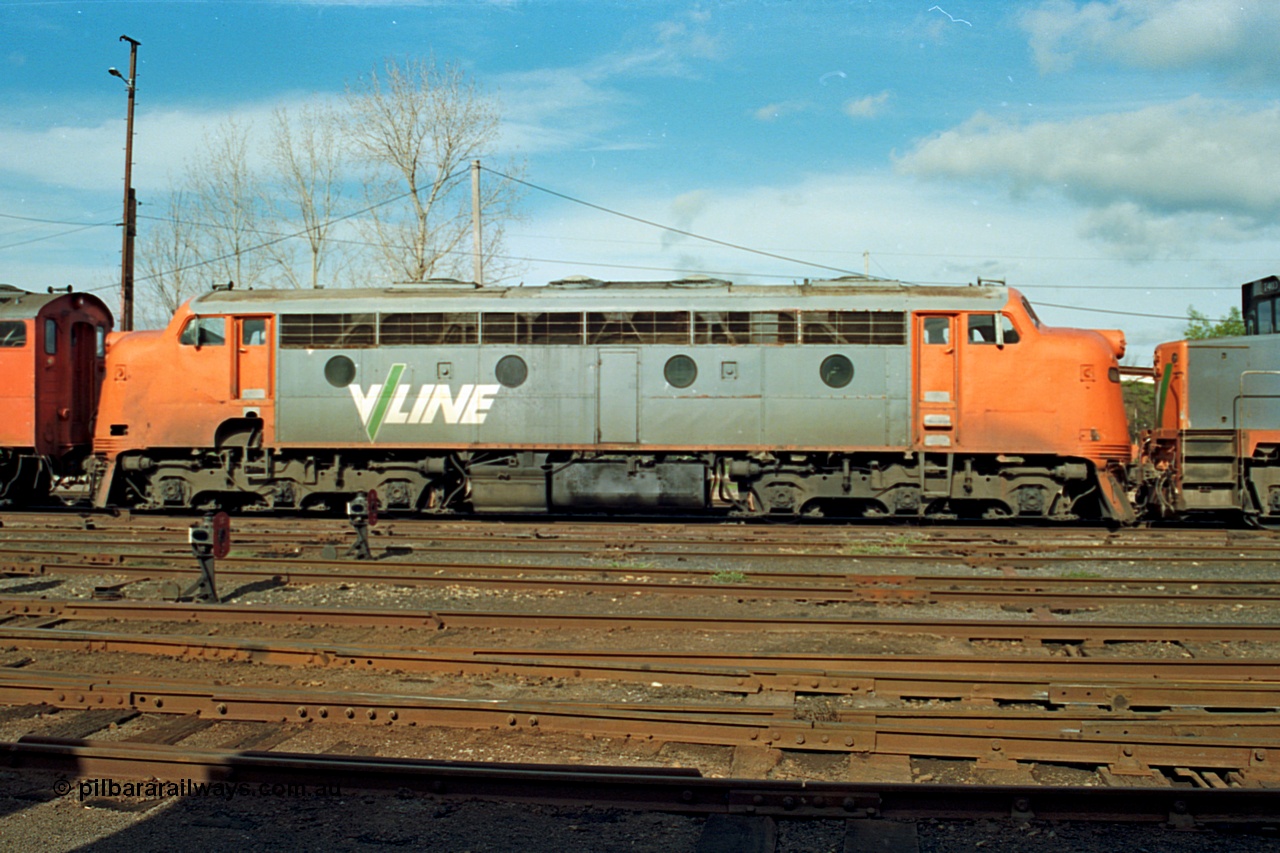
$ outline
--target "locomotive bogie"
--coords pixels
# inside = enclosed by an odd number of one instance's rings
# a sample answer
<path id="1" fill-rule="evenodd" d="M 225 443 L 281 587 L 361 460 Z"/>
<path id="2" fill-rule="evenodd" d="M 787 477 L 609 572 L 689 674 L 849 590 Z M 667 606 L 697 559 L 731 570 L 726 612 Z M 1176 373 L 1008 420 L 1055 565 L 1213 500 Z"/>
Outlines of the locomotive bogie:
<path id="1" fill-rule="evenodd" d="M 438 507 L 449 480 L 447 459 L 403 458 L 400 454 L 348 452 L 344 453 L 304 454 L 282 451 L 231 448 L 217 451 L 127 453 L 116 459 L 107 503 L 147 509 L 200 509 L 321 510 L 341 508 L 352 495 L 377 491 L 382 506 L 391 510 L 430 511 Z M 91 478 L 98 480 L 108 477 L 108 470 L 100 463 L 91 470 Z"/>

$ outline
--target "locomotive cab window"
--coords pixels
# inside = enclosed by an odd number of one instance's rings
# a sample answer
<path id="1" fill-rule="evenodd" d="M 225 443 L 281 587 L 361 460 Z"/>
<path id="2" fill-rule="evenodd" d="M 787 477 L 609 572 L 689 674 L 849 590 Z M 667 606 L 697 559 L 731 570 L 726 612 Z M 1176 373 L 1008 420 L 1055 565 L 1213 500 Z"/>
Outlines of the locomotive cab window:
<path id="1" fill-rule="evenodd" d="M 1260 335 L 1273 334 L 1278 330 L 1276 321 L 1275 312 L 1276 298 L 1260 299 L 1249 305 L 1245 314 L 1246 334 L 1251 335 Z"/>
<path id="2" fill-rule="evenodd" d="M 55 355 L 57 352 L 57 323 L 52 319 L 45 319 L 44 342 L 44 352 L 49 355 Z"/>
<path id="3" fill-rule="evenodd" d="M 979 344 L 995 344 L 1000 345 L 1017 343 L 1020 339 L 1011 319 L 1004 315 L 984 314 L 970 314 L 968 318 L 968 339 L 970 343 Z"/>
<path id="4" fill-rule="evenodd" d="M 246 346 L 266 345 L 266 318 L 249 318 L 244 320 L 242 324 L 241 345 Z"/>
<path id="5" fill-rule="evenodd" d="M 191 317 L 184 327 L 179 339 L 179 343 L 184 346 L 220 346 L 225 344 L 225 317 Z"/>
<path id="6" fill-rule="evenodd" d="M 0 321 L 0 348 L 19 348 L 26 346 L 26 324 L 21 321 Z"/>
<path id="7" fill-rule="evenodd" d="M 935 345 L 944 345 L 949 343 L 950 323 L 950 317 L 925 317 L 924 322 L 924 335 L 926 344 Z"/>

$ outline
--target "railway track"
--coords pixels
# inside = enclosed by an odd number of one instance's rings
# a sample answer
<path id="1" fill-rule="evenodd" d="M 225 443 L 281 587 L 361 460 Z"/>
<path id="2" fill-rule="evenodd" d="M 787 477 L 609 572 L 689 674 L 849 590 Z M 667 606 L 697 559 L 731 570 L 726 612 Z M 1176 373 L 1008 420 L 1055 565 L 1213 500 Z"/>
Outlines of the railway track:
<path id="1" fill-rule="evenodd" d="M 212 606 L 187 603 L 54 600 L 29 597 L 0 597 L 0 612 L 41 621 L 125 619 L 178 622 L 389 627 L 432 630 L 495 629 L 548 632 L 570 629 L 601 633 L 668 631 L 680 635 L 761 633 L 859 635 L 872 634 L 945 636 L 967 641 L 999 641 L 1085 647 L 1119 643 L 1163 643 L 1280 642 L 1280 623 L 1172 622 L 1117 622 L 1046 620 L 992 620 L 936 617 L 921 619 L 868 618 L 685 616 L 559 612 L 483 611 L 292 607 L 254 605 Z"/>
<path id="2" fill-rule="evenodd" d="M 495 678 L 555 680 L 572 685 L 593 681 L 653 688 L 683 687 L 703 692 L 691 700 L 672 705 L 655 699 L 600 702 L 393 692 L 333 691 L 248 685 L 242 672 L 233 684 L 155 676 L 139 680 L 117 674 L 41 671 L 18 659 L 0 673 L 0 702 L 13 706 L 35 705 L 66 710 L 122 709 L 211 720 L 456 728 L 515 733 L 556 733 L 637 742 L 686 743 L 771 750 L 833 751 L 907 762 L 922 757 L 961 759 L 1017 772 L 1029 762 L 1098 766 L 1110 775 L 1184 775 L 1206 785 L 1269 785 L 1280 762 L 1280 668 L 1274 658 L 1222 656 L 1204 659 L 954 653 L 949 655 L 698 651 L 663 648 L 602 649 L 600 638 L 620 629 L 693 635 L 664 619 L 638 623 L 630 617 L 589 623 L 594 632 L 573 648 L 554 630 L 555 646 L 522 646 L 339 644 L 329 640 L 271 639 L 256 631 L 244 639 L 169 631 L 156 617 L 197 616 L 196 624 L 274 621 L 314 626 L 331 617 L 309 611 L 273 612 L 252 608 L 7 601 L 1 603 L 13 617 L 0 626 L 0 639 L 10 650 L 71 652 L 73 661 L 143 655 L 221 667 L 246 662 L 308 670 L 390 674 L 427 673 L 438 679 Z M 414 614 L 413 624 L 435 623 L 437 631 L 502 625 L 534 634 L 579 621 L 569 614 L 547 616 L 472 614 Z M 797 630 L 802 621 L 811 640 L 815 633 L 866 630 L 868 626 L 811 619 L 782 623 L 751 620 L 737 631 Z M 1074 625 L 1084 648 L 1099 648 L 1133 627 Z M 1148 625 L 1146 640 L 1176 641 L 1198 633 L 1185 627 Z M 932 619 L 898 626 L 917 635 L 946 631 Z M 1009 625 L 966 625 L 968 636 L 995 636 Z M 799 696 L 845 698 L 849 704 L 807 706 Z M 119 629 L 131 619 L 147 620 L 146 634 Z M 785 697 L 781 704 L 742 702 L 765 693 Z M 1213 626 L 1200 640 L 1232 638 L 1231 631 Z M 710 646 L 725 628 L 702 621 Z M 87 616 L 107 625 L 84 630 L 73 625 Z M 870 697 L 899 707 L 863 706 Z M 1252 626 L 1251 640 L 1269 626 Z M 401 611 L 394 624 L 409 624 Z"/>
<path id="3" fill-rule="evenodd" d="M 36 671 L 0 673 L 0 697 L 8 705 L 112 711 L 124 709 L 147 714 L 203 720 L 311 723 L 314 727 L 453 728 L 499 732 L 498 737 L 553 734 L 641 742 L 698 744 L 750 749 L 798 749 L 899 759 L 928 756 L 982 762 L 1016 774 L 1020 762 L 1077 763 L 1106 767 L 1111 774 L 1150 777 L 1156 768 L 1172 779 L 1194 769 L 1201 787 L 1266 787 L 1279 780 L 1275 767 L 1280 764 L 1280 723 L 1274 713 L 1215 713 L 1195 712 L 1127 713 L 1122 720 L 1107 712 L 1078 710 L 1057 712 L 992 710 L 845 711 L 832 720 L 797 720 L 788 708 L 734 704 L 615 703 L 520 700 L 474 700 L 417 695 L 392 695 L 250 685 L 220 686 L 151 677 L 142 682 L 121 678 Z"/>
<path id="4" fill-rule="evenodd" d="M 687 597 L 724 596 L 752 599 L 770 598 L 809 601 L 919 604 L 957 602 L 983 603 L 1031 608 L 1098 608 L 1117 604 L 1280 605 L 1280 588 L 1267 582 L 1242 582 L 1203 577 L 1172 580 L 1134 576 L 1107 577 L 1093 571 L 1078 577 L 1054 577 L 862 574 L 851 572 L 792 572 L 623 566 L 594 567 L 524 564 L 352 563 L 348 561 L 305 561 L 229 558 L 218 561 L 218 577 L 243 585 L 268 581 L 281 584 L 362 584 L 556 593 L 627 595 L 637 592 Z M 135 580 L 189 579 L 193 572 L 190 557 L 124 557 L 100 560 L 84 554 L 46 554 L 47 560 L 0 558 L 0 575 L 12 577 L 43 577 L 51 575 L 116 576 Z M 116 592 L 129 584 L 116 583 Z"/>
<path id="5" fill-rule="evenodd" d="M 1031 704 L 1051 708 L 1087 706 L 1114 710 L 1241 709 L 1280 711 L 1280 660 L 1261 658 L 1166 659 L 1102 657 L 1097 658 L 962 654 L 902 655 L 689 652 L 677 653 L 661 649 L 630 651 L 602 650 L 597 647 L 559 648 L 455 646 L 437 647 L 374 645 L 315 640 L 248 638 L 161 632 L 164 627 L 151 624 L 146 633 L 99 629 L 0 627 L 0 643 L 13 650 L 64 650 L 109 654 L 140 654 L 187 660 L 404 673 L 580 679 L 686 686 L 713 692 L 752 695 L 764 692 L 940 701 Z"/>
<path id="6" fill-rule="evenodd" d="M 586 771 L 597 783 L 618 766 L 620 781 L 662 776 L 676 763 L 693 764 L 703 775 L 679 772 L 648 793 L 615 795 L 625 806 L 678 799 L 692 811 L 742 813 L 742 789 L 708 782 L 708 799 L 678 782 L 720 776 L 747 781 L 757 815 L 868 817 L 900 808 L 874 798 L 883 785 L 943 791 L 949 778 L 1000 782 L 998 798 L 966 814 L 1060 814 L 1077 807 L 1192 825 L 1206 813 L 1253 819 L 1280 780 L 1280 568 L 1274 535 L 1249 531 L 1064 529 L 1045 534 L 1014 528 L 872 530 L 858 527 L 506 522 L 395 522 L 378 527 L 374 560 L 336 559 L 353 537 L 340 519 L 236 519 L 232 556 L 216 561 L 225 604 L 205 605 L 155 600 L 162 590 L 195 579 L 185 518 L 0 515 L 0 572 L 11 577 L 0 600 L 0 722 L 25 735 L 0 746 L 10 764 L 162 776 L 182 768 L 215 779 L 255 747 L 272 762 L 285 750 L 319 775 L 323 763 L 393 765 L 402 749 L 438 755 L 538 756 L 543 779 L 570 772 L 559 755 L 583 755 L 610 765 Z M 1132 809 L 1104 800 L 1040 810 L 1041 794 L 1009 800 L 1017 792 L 1066 784 L 1069 791 L 1159 791 Z M 507 781 L 453 783 L 455 766 L 443 760 L 403 787 L 440 794 L 515 791 Z M 1180 793 L 1239 796 L 1234 800 L 1177 800 Z M 121 600 L 90 600 L 86 582 Z M 338 589 L 347 606 L 290 603 L 329 600 Z M 615 802 L 600 784 L 594 802 Z M 564 790 L 593 790 L 590 778 Z"/>
<path id="7" fill-rule="evenodd" d="M 1113 532 L 1094 527 L 1050 526 L 915 526 L 876 524 L 773 524 L 707 520 L 663 522 L 559 519 L 552 521 L 462 519 L 443 517 L 430 519 L 390 518 L 374 531 L 401 545 L 419 545 L 442 551 L 483 551 L 515 546 L 564 554 L 595 554 L 601 549 L 632 550 L 654 556 L 685 555 L 688 549 L 712 549 L 735 556 L 777 556 L 781 548 L 789 558 L 858 556 L 857 550 L 893 549 L 897 555 L 952 549 L 983 549 L 993 553 L 1129 551 L 1155 552 L 1216 551 L 1264 552 L 1280 543 L 1280 532 L 1242 529 L 1182 528 L 1136 528 Z M 114 533 L 124 543 L 153 540 L 157 535 L 184 543 L 188 526 L 197 516 L 65 512 L 56 514 L 24 513 L 0 515 L 5 541 L 46 541 L 54 533 L 63 541 L 107 542 Z M 252 548 L 286 544 L 312 550 L 348 539 L 350 530 L 340 518 L 307 516 L 287 518 L 254 515 L 233 518 L 234 538 Z"/>

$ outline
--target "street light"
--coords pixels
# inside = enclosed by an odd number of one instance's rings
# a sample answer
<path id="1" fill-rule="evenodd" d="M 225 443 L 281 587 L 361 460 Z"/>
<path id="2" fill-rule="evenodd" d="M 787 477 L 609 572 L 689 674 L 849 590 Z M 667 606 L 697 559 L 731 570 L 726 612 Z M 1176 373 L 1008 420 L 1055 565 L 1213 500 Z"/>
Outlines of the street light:
<path id="1" fill-rule="evenodd" d="M 131 331 L 133 326 L 134 240 L 136 233 L 136 198 L 131 182 L 132 151 L 137 49 L 141 43 L 123 34 L 119 40 L 130 42 L 130 75 L 126 77 L 115 67 L 108 68 L 109 74 L 122 80 L 126 85 L 128 98 L 124 177 L 124 203 L 121 271 L 121 302 L 120 331 Z"/>

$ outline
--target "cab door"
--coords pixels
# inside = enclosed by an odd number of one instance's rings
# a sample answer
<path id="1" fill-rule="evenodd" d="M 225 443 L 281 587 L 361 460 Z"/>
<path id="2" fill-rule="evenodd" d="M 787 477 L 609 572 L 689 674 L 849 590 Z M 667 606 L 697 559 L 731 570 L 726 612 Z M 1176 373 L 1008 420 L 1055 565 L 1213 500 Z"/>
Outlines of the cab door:
<path id="1" fill-rule="evenodd" d="M 953 313 L 916 313 L 915 318 L 915 334 L 917 357 L 915 408 L 913 427 L 914 446 L 928 450 L 944 451 L 959 445 L 958 412 L 958 362 L 957 349 L 959 316 Z"/>
<path id="2" fill-rule="evenodd" d="M 249 405 L 256 401 L 260 403 L 272 399 L 271 343 L 273 327 L 272 316 L 234 317 L 233 339 L 236 343 L 233 382 L 233 398 Z"/>

